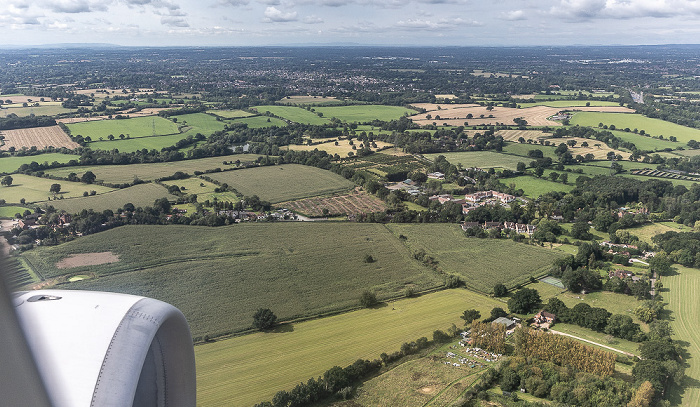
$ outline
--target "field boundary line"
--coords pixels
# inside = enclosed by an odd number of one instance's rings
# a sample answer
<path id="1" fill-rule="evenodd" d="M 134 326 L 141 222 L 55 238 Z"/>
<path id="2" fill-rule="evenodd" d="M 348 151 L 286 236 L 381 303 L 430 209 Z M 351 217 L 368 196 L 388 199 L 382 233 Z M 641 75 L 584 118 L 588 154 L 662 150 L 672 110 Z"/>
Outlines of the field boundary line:
<path id="1" fill-rule="evenodd" d="M 634 354 L 627 352 L 605 345 L 592 341 L 573 335 L 558 331 L 549 329 L 551 330 L 548 330 L 554 334 L 565 336 L 588 343 L 611 350 L 615 352 L 623 354 L 627 356 L 636 357 Z"/>

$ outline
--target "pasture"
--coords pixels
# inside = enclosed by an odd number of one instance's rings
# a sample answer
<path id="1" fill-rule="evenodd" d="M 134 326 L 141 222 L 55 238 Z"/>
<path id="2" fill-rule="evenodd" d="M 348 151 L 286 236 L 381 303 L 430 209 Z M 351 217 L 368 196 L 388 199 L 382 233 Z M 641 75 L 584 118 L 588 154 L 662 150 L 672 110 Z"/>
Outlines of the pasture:
<path id="1" fill-rule="evenodd" d="M 526 175 L 509 178 L 501 179 L 501 183 L 509 186 L 513 186 L 517 189 L 522 189 L 526 197 L 536 198 L 549 192 L 553 191 L 568 192 L 574 189 L 573 181 L 575 181 L 575 177 L 569 174 L 570 179 L 566 185 L 560 182 L 554 182 L 544 178 L 539 178 L 532 176 Z"/>
<path id="2" fill-rule="evenodd" d="M 117 119 L 93 121 L 66 124 L 73 136 L 80 135 L 84 137 L 90 137 L 93 141 L 97 141 L 101 138 L 106 141 L 111 133 L 118 140 L 120 135 L 128 136 L 132 139 L 153 136 L 155 127 L 155 135 L 169 135 L 179 133 L 177 125 L 171 121 L 158 116 L 151 116 L 149 117 L 138 117 L 126 119 Z"/>
<path id="3" fill-rule="evenodd" d="M 42 201 L 48 201 L 49 197 L 53 198 L 53 194 L 49 192 L 51 185 L 55 183 L 60 184 L 62 188 L 58 196 L 69 198 L 82 197 L 84 192 L 89 192 L 93 190 L 100 194 L 111 191 L 114 189 L 93 184 L 86 184 L 79 182 L 73 182 L 61 180 L 55 180 L 37 177 L 21 174 L 12 174 L 13 182 L 10 187 L 4 186 L 0 188 L 2 196 L 8 203 L 20 203 L 23 197 L 27 203 L 32 203 Z M 51 201 L 52 204 L 61 200 Z"/>
<path id="4" fill-rule="evenodd" d="M 295 164 L 285 164 L 208 174 L 213 179 L 221 183 L 226 183 L 245 196 L 258 195 L 260 199 L 275 203 L 347 191 L 353 188 L 354 184 L 341 176 L 329 171 L 313 167 Z"/>
<path id="5" fill-rule="evenodd" d="M 274 115 L 288 120 L 292 122 L 315 125 L 321 125 L 328 124 L 330 121 L 326 118 L 320 117 L 315 113 L 299 107 L 287 106 L 263 105 L 265 106 L 256 106 L 252 108 L 256 110 L 261 114 L 268 112 Z"/>
<path id="6" fill-rule="evenodd" d="M 349 106 L 340 106 L 316 107 L 315 110 L 323 114 L 325 118 L 330 118 L 334 117 L 344 122 L 356 122 L 361 123 L 376 120 L 390 121 L 391 120 L 397 120 L 403 116 L 415 114 L 415 110 L 397 106 L 373 105 L 353 105 Z"/>
<path id="7" fill-rule="evenodd" d="M 57 148 L 64 147 L 70 149 L 74 149 L 81 146 L 70 139 L 70 137 L 57 125 L 55 126 L 27 128 L 22 129 L 4 130 L 0 131 L 0 135 L 5 136 L 4 143 L 0 148 L 0 150 L 9 150 L 12 146 L 18 151 L 24 147 L 28 149 L 34 146 L 40 150 L 50 146 Z"/>
<path id="8" fill-rule="evenodd" d="M 669 291 L 662 294 L 668 302 L 667 308 L 671 311 L 670 324 L 674 331 L 674 339 L 684 342 L 686 346 L 683 357 L 687 364 L 685 372 L 686 376 L 684 383 L 681 389 L 674 388 L 670 398 L 673 405 L 686 406 L 695 406 L 700 398 L 700 358 L 700 331 L 696 328 L 700 322 L 700 303 L 697 299 L 697 294 L 700 290 L 700 270 L 675 265 L 679 273 L 672 276 L 663 277 L 662 282 Z"/>
<path id="9" fill-rule="evenodd" d="M 341 104 L 345 102 L 334 97 L 316 96 L 306 96 L 300 95 L 298 96 L 288 96 L 278 101 L 277 103 L 284 104 L 314 105 L 330 105 Z"/>
<path id="10" fill-rule="evenodd" d="M 360 148 L 360 144 L 357 140 L 353 141 L 353 145 L 349 145 L 349 140 L 334 140 L 323 143 L 311 145 L 289 145 L 288 148 L 295 151 L 313 151 L 317 149 L 321 151 L 326 151 L 328 154 L 333 155 L 337 154 L 342 158 L 347 157 L 350 152 L 356 153 L 356 149 Z M 380 141 L 375 141 L 377 148 L 369 148 L 375 152 L 376 150 L 392 146 L 392 144 Z M 353 146 L 357 148 L 353 149 Z M 338 145 L 335 144 L 337 141 Z"/>
<path id="11" fill-rule="evenodd" d="M 208 200 L 212 201 L 215 197 L 220 202 L 236 202 L 240 200 L 238 196 L 233 192 L 229 191 L 223 192 L 214 192 L 214 190 L 219 187 L 217 185 L 197 177 L 188 178 L 188 179 L 164 181 L 165 186 L 176 185 L 181 188 L 183 187 L 186 189 L 180 191 L 186 194 L 197 194 L 197 201 L 202 203 Z"/>
<path id="12" fill-rule="evenodd" d="M 42 115 L 53 116 L 58 114 L 70 112 L 70 110 L 62 107 L 60 102 L 39 102 L 40 106 L 32 106 L 24 107 L 20 104 L 3 106 L 2 112 L 3 116 L 14 114 L 21 117 L 33 115 L 39 116 Z"/>
<path id="13" fill-rule="evenodd" d="M 280 119 L 274 117 L 256 116 L 246 117 L 233 120 L 230 122 L 234 124 L 239 123 L 244 123 L 250 128 L 257 128 L 280 127 L 284 127 L 288 124 Z"/>
<path id="14" fill-rule="evenodd" d="M 164 136 L 147 137 L 126 139 L 123 140 L 117 139 L 113 141 L 94 141 L 87 144 L 91 149 L 110 150 L 116 149 L 121 152 L 133 152 L 145 149 L 150 151 L 154 149 L 158 151 L 165 147 L 169 147 L 173 146 L 179 141 L 187 137 L 190 133 L 168 135 Z M 191 133 L 193 137 L 195 133 Z"/>
<path id="15" fill-rule="evenodd" d="M 98 278 L 58 286 L 62 288 L 103 290 L 149 296 L 175 305 L 186 314 L 194 337 L 244 331 L 251 327 L 251 316 L 258 307 L 271 308 L 282 321 L 351 309 L 358 306 L 361 291 L 372 288 L 381 300 L 401 296 L 405 287 L 411 285 L 419 291 L 441 286 L 444 280 L 434 272 L 413 260 L 409 251 L 383 225 L 328 222 L 281 222 L 276 223 L 245 223 L 215 228 L 174 225 L 160 226 L 125 226 L 88 236 L 54 247 L 40 247 L 24 253 L 23 257 L 47 278 L 92 273 Z M 106 252 L 110 251 L 120 258 L 116 263 L 59 269 L 56 263 L 74 254 Z M 363 261 L 366 254 L 372 255 L 377 261 L 370 263 Z"/>
<path id="16" fill-rule="evenodd" d="M 71 160 L 79 160 L 79 155 L 73 155 L 57 153 L 45 153 L 47 154 L 42 154 L 30 156 L 20 156 L 0 157 L 0 173 L 12 173 L 18 170 L 21 165 L 26 164 L 30 164 L 31 162 L 44 163 L 52 163 L 56 162 L 61 163 L 67 163 Z"/>
<path id="17" fill-rule="evenodd" d="M 679 125 L 659 119 L 649 118 L 638 114 L 606 113 L 580 112 L 574 115 L 571 120 L 571 124 L 574 125 L 597 127 L 600 122 L 606 125 L 614 125 L 619 129 L 627 128 L 643 130 L 648 134 L 655 136 L 663 135 L 666 139 L 670 136 L 675 136 L 679 142 L 686 144 L 690 139 L 700 140 L 700 129 L 696 129 Z"/>
<path id="18" fill-rule="evenodd" d="M 626 229 L 629 233 L 638 237 L 642 241 L 652 244 L 651 238 L 656 235 L 671 231 L 678 232 L 692 232 L 692 229 L 684 225 L 670 222 L 654 222 L 643 226 Z"/>
<path id="19" fill-rule="evenodd" d="M 667 139 L 662 140 L 629 132 L 615 130 L 611 132 L 617 137 L 624 141 L 634 143 L 637 148 L 641 150 L 648 150 L 657 151 L 669 148 L 674 149 L 677 147 L 681 146 L 685 147 L 685 143 L 672 142 Z"/>
<path id="20" fill-rule="evenodd" d="M 243 110 L 209 110 L 205 113 L 216 115 L 225 119 L 233 119 L 254 116 L 254 114 Z"/>
<path id="21" fill-rule="evenodd" d="M 552 250 L 506 240 L 467 238 L 458 224 L 426 224 L 422 225 L 400 224 L 388 224 L 387 228 L 397 236 L 402 235 L 408 238 L 405 242 L 412 252 L 423 250 L 429 255 L 434 257 L 443 272 L 460 275 L 468 287 L 486 293 L 491 293 L 495 284 L 502 283 L 510 288 L 528 281 L 531 276 L 536 276 L 546 273 L 555 259 L 562 255 Z M 511 260 L 517 258 L 517 263 Z"/>
<path id="22" fill-rule="evenodd" d="M 176 116 L 172 116 L 171 119 L 176 119 L 178 125 L 185 125 L 190 128 L 189 133 L 192 134 L 200 133 L 206 136 L 208 136 L 218 131 L 222 131 L 227 123 L 219 118 L 209 114 L 203 113 L 195 113 L 191 114 L 188 114 Z"/>
<path id="23" fill-rule="evenodd" d="M 278 332 L 252 334 L 195 347 L 198 377 L 198 402 L 204 405 L 223 405 L 250 406 L 263 401 L 269 401 L 279 390 L 290 390 L 298 383 L 320 375 L 334 365 L 347 366 L 359 358 L 376 360 L 382 352 L 390 353 L 399 349 L 402 343 L 413 341 L 423 336 L 431 338 L 435 329 L 447 330 L 453 323 L 463 327 L 463 321 L 459 317 L 465 309 L 474 308 L 486 316 L 493 307 L 505 307 L 503 302 L 466 290 L 442 291 L 415 298 L 399 300 L 382 307 L 360 310 L 340 315 L 293 324 L 289 329 L 282 329 Z"/>
<path id="24" fill-rule="evenodd" d="M 92 196 L 50 201 L 41 203 L 44 207 L 51 205 L 59 211 L 63 210 L 69 213 L 77 213 L 84 209 L 92 209 L 99 212 L 109 209 L 115 211 L 127 203 L 132 203 L 135 207 L 139 207 L 153 206 L 154 201 L 163 197 L 173 200 L 174 196 L 169 194 L 165 188 L 160 185 L 148 183 L 136 185 L 128 188 L 120 189 Z M 66 181 L 61 181 L 62 185 Z"/>
<path id="25" fill-rule="evenodd" d="M 67 178 L 70 173 L 76 173 L 79 178 L 87 171 L 93 172 L 96 176 L 97 181 L 113 184 L 131 183 L 136 178 L 146 181 L 155 180 L 173 175 L 177 170 L 193 176 L 195 171 L 205 172 L 210 170 L 231 168 L 230 164 L 223 164 L 230 161 L 253 162 L 260 156 L 249 154 L 236 154 L 238 155 L 212 157 L 197 159 L 170 162 L 120 165 L 86 166 L 59 168 L 47 170 L 46 173 L 58 177 Z"/>
<path id="26" fill-rule="evenodd" d="M 451 164 L 456 165 L 460 163 L 466 168 L 476 167 L 481 168 L 503 168 L 515 170 L 518 162 L 522 162 L 529 163 L 532 159 L 507 154 L 503 154 L 491 151 L 477 151 L 473 152 L 453 152 L 429 154 L 424 155 L 432 160 L 442 154 Z M 530 149 L 535 149 L 535 146 Z"/>

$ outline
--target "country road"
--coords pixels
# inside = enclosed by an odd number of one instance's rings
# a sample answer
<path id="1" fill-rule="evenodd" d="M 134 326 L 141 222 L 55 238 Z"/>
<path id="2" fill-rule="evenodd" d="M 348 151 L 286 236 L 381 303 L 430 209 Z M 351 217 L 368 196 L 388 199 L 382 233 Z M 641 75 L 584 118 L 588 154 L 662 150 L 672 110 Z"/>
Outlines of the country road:
<path id="1" fill-rule="evenodd" d="M 549 329 L 552 333 L 569 337 L 585 342 L 611 350 L 628 356 L 634 357 L 637 356 L 631 353 L 616 349 L 599 343 L 588 340 L 569 334 L 558 331 L 553 330 Z"/>

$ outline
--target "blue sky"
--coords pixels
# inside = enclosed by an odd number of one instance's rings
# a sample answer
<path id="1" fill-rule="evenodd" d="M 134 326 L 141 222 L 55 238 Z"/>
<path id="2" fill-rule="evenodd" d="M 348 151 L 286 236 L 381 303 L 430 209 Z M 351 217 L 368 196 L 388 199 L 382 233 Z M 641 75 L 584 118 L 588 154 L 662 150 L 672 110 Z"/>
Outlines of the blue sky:
<path id="1" fill-rule="evenodd" d="M 346 43 L 373 45 L 452 45 L 475 46 L 510 45 L 639 44 L 700 43 L 700 0 L 422 0 L 0 0 L 0 46 L 63 43 L 108 43 L 131 46 L 227 45 L 231 46 Z"/>

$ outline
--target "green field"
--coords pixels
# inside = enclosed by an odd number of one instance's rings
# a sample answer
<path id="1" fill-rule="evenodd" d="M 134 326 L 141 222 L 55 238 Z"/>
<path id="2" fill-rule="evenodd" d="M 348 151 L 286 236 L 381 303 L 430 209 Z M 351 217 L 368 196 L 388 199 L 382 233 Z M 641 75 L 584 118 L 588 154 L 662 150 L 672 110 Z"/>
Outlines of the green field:
<path id="1" fill-rule="evenodd" d="M 555 100 L 549 101 L 541 100 L 543 101 L 528 103 L 519 103 L 520 108 L 526 108 L 536 106 L 545 106 L 561 108 L 570 107 L 584 107 L 588 102 L 590 107 L 591 106 L 599 107 L 604 106 L 619 106 L 619 103 L 610 101 L 584 100 Z"/>
<path id="2" fill-rule="evenodd" d="M 700 397 L 700 332 L 697 327 L 700 322 L 700 303 L 697 299 L 697 294 L 700 290 L 700 270 L 688 268 L 676 265 L 679 274 L 662 278 L 662 282 L 669 292 L 662 293 L 669 303 L 667 307 L 671 312 L 671 325 L 675 333 L 674 339 L 682 341 L 687 347 L 684 357 L 686 364 L 686 377 L 683 389 L 673 389 L 671 396 L 672 405 L 696 406 Z"/>
<path id="3" fill-rule="evenodd" d="M 199 159 L 170 162 L 140 164 L 120 165 L 86 166 L 59 168 L 46 171 L 47 173 L 58 177 L 67 178 L 70 173 L 76 173 L 79 178 L 87 171 L 92 171 L 96 176 L 98 181 L 113 184 L 132 183 L 135 177 L 145 181 L 149 181 L 173 175 L 176 171 L 180 171 L 192 175 L 197 171 L 203 172 L 218 168 L 225 169 L 232 166 L 223 164 L 224 161 L 254 162 L 259 156 L 250 154 L 236 154 L 238 155 L 212 157 Z"/>
<path id="4" fill-rule="evenodd" d="M 70 130 L 73 136 L 81 135 L 84 137 L 90 136 L 93 141 L 98 141 L 101 136 L 105 141 L 111 133 L 118 141 L 120 133 L 133 138 L 149 137 L 154 135 L 154 131 L 153 127 L 155 124 L 155 135 L 169 135 L 178 133 L 178 126 L 171 121 L 158 116 L 152 116 L 150 117 L 141 117 L 126 119 L 117 119 L 71 123 L 66 125 Z"/>
<path id="5" fill-rule="evenodd" d="M 145 149 L 150 151 L 154 149 L 160 151 L 162 148 L 174 146 L 179 141 L 190 135 L 194 136 L 197 133 L 189 131 L 185 133 L 162 136 L 135 138 L 122 140 L 106 141 L 100 141 L 88 143 L 88 146 L 92 149 L 111 150 L 116 149 L 120 152 L 133 152 Z"/>
<path id="6" fill-rule="evenodd" d="M 480 151 L 476 152 L 455 152 L 428 154 L 424 155 L 433 161 L 437 156 L 442 155 L 453 165 L 462 164 L 464 168 L 478 167 L 479 168 L 503 168 L 515 170 L 518 162 L 522 162 L 529 163 L 532 159 L 506 154 L 502 154 L 490 151 Z"/>
<path id="7" fill-rule="evenodd" d="M 569 180 L 567 184 L 551 181 L 545 178 L 538 178 L 528 175 L 502 179 L 500 182 L 505 185 L 514 185 L 515 189 L 522 189 L 527 197 L 536 198 L 548 192 L 555 191 L 568 192 L 575 188 L 573 184 L 577 175 L 573 174 L 568 174 Z"/>
<path id="8" fill-rule="evenodd" d="M 313 167 L 294 164 L 287 164 L 246 169 L 209 174 L 211 178 L 221 183 L 226 183 L 245 196 L 258 195 L 260 199 L 275 203 L 346 191 L 354 187 L 354 184 L 341 176 L 329 171 Z"/>
<path id="9" fill-rule="evenodd" d="M 288 124 L 280 119 L 274 117 L 256 116 L 251 117 L 246 117 L 238 119 L 231 121 L 231 123 L 245 123 L 250 128 L 255 128 L 280 127 L 284 127 Z"/>
<path id="10" fill-rule="evenodd" d="M 505 147 L 504 147 L 502 152 L 521 156 L 523 157 L 519 160 L 529 165 L 530 162 L 534 160 L 527 155 L 530 150 L 534 150 L 538 149 L 543 152 L 544 157 L 549 157 L 556 161 L 557 157 L 554 152 L 557 147 L 549 146 L 545 146 L 537 144 L 517 143 L 506 143 Z"/>
<path id="11" fill-rule="evenodd" d="M 426 224 L 422 225 L 400 224 L 388 224 L 387 226 L 396 236 L 403 235 L 407 237 L 406 245 L 414 252 L 422 249 L 438 261 L 438 266 L 445 272 L 460 275 L 468 287 L 487 293 L 491 292 L 495 284 L 502 283 L 511 288 L 528 280 L 530 276 L 542 274 L 551 267 L 553 260 L 562 256 L 560 252 L 506 240 L 469 238 L 465 237 L 460 226 L 455 224 Z M 519 259 L 514 264 L 511 259 Z"/>
<path id="12" fill-rule="evenodd" d="M 412 115 L 418 113 L 414 110 L 396 106 L 374 105 L 353 105 L 351 106 L 341 106 L 315 107 L 316 112 L 321 112 L 325 118 L 330 118 L 335 117 L 344 122 L 368 122 L 376 119 L 385 121 L 396 120 L 405 115 Z"/>
<path id="13" fill-rule="evenodd" d="M 0 218 L 14 218 L 16 213 L 20 213 L 20 214 L 24 213 L 25 210 L 31 210 L 30 208 L 18 206 L 0 206 Z M 2 191 L 1 188 L 0 191 Z"/>
<path id="14" fill-rule="evenodd" d="M 181 191 L 186 194 L 196 194 L 198 202 L 204 203 L 207 200 L 212 200 L 215 198 L 221 202 L 236 202 L 240 200 L 238 196 L 233 192 L 229 191 L 223 192 L 214 192 L 215 188 L 219 188 L 216 184 L 206 181 L 198 177 L 192 177 L 187 179 L 166 181 L 163 184 L 167 186 L 174 185 L 186 189 Z"/>
<path id="15" fill-rule="evenodd" d="M 177 119 L 177 125 L 186 125 L 187 127 L 191 127 L 190 134 L 200 133 L 206 136 L 210 135 L 217 131 L 222 131 L 227 122 L 219 119 L 212 115 L 204 113 L 195 113 L 191 114 L 188 114 L 176 116 L 172 116 L 171 119 Z"/>
<path id="16" fill-rule="evenodd" d="M 8 110 L 3 109 L 3 117 L 6 115 L 15 114 L 20 117 L 34 115 L 38 116 L 43 115 L 52 116 L 63 113 L 69 112 L 70 110 L 62 107 L 59 102 L 55 102 L 59 104 L 49 104 L 40 102 L 42 106 L 36 107 L 22 107 L 21 105 L 9 107 L 4 107 Z"/>
<path id="17" fill-rule="evenodd" d="M 243 110 L 209 110 L 205 113 L 211 114 L 227 119 L 233 119 L 254 116 L 254 114 L 247 112 Z"/>
<path id="18" fill-rule="evenodd" d="M 607 126 L 613 124 L 619 129 L 627 128 L 643 130 L 647 133 L 654 136 L 663 135 L 666 139 L 670 136 L 674 136 L 683 144 L 687 143 L 690 139 L 700 140 L 700 129 L 696 129 L 657 119 L 650 118 L 637 114 L 615 113 L 583 112 L 578 112 L 571 118 L 571 124 L 574 125 L 597 127 L 600 122 Z"/>
<path id="19" fill-rule="evenodd" d="M 402 295 L 407 284 L 422 290 L 442 285 L 444 279 L 414 260 L 400 241 L 379 224 L 354 224 L 331 222 L 288 222 L 284 223 L 248 223 L 225 227 L 211 228 L 175 225 L 163 226 L 125 226 L 82 238 L 54 247 L 39 247 L 22 255 L 47 278 L 92 273 L 101 277 L 60 286 L 69 289 L 87 289 L 113 291 L 152 297 L 176 305 L 187 317 L 194 336 L 199 336 L 245 330 L 251 326 L 251 316 L 258 307 L 269 307 L 283 320 L 352 308 L 358 305 L 361 291 L 372 288 L 381 299 Z M 54 264 L 71 254 L 100 252 L 111 251 L 120 257 L 119 263 L 60 269 Z M 371 254 L 377 261 L 372 263 L 364 262 L 365 254 Z"/>
<path id="20" fill-rule="evenodd" d="M 111 191 L 114 189 L 92 184 L 86 184 L 79 182 L 74 182 L 59 180 L 54 180 L 21 174 L 12 174 L 13 182 L 10 187 L 4 186 L 0 187 L 0 195 L 9 203 L 20 203 L 23 197 L 27 203 L 42 201 L 46 201 L 51 197 L 53 200 L 53 194 L 49 192 L 51 185 L 57 183 L 61 185 L 61 191 L 59 195 L 65 198 L 82 197 L 84 192 L 95 191 L 99 194 Z M 53 203 L 58 201 L 50 201 Z"/>
<path id="21" fill-rule="evenodd" d="M 205 405 L 251 406 L 258 402 L 269 401 L 278 390 L 290 390 L 298 383 L 320 375 L 334 365 L 347 366 L 359 358 L 376 360 L 382 352 L 390 353 L 398 350 L 403 342 L 413 341 L 423 336 L 430 338 L 435 329 L 447 330 L 453 323 L 463 327 L 463 322 L 459 317 L 464 310 L 474 308 L 486 316 L 493 307 L 505 307 L 503 302 L 462 289 L 442 291 L 416 298 L 393 302 L 385 307 L 366 309 L 340 315 L 294 324 L 289 332 L 271 333 L 258 333 L 195 347 L 198 377 L 198 403 Z"/>
<path id="22" fill-rule="evenodd" d="M 36 162 L 41 164 L 48 163 L 50 164 L 54 162 L 65 163 L 69 162 L 71 160 L 79 160 L 79 155 L 73 155 L 57 153 L 47 153 L 31 156 L 21 156 L 4 157 L 0 158 L 0 173 L 11 173 L 17 171 L 22 164 L 29 164 L 32 162 Z"/>
<path id="23" fill-rule="evenodd" d="M 40 203 L 43 207 L 51 205 L 58 210 L 63 210 L 69 213 L 77 213 L 84 209 L 92 209 L 100 212 L 109 209 L 115 211 L 127 203 L 132 203 L 135 207 L 139 207 L 153 206 L 154 200 L 165 197 L 172 200 L 174 196 L 169 194 L 165 188 L 157 184 L 140 184 L 131 187 L 98 194 L 94 196 L 82 197 L 45 202 Z"/>
<path id="24" fill-rule="evenodd" d="M 692 229 L 686 226 L 679 224 L 668 222 L 654 222 L 656 223 L 647 224 L 643 226 L 634 228 L 626 229 L 631 234 L 635 235 L 642 241 L 652 244 L 651 238 L 656 235 L 671 231 L 680 232 L 692 232 Z"/>
<path id="25" fill-rule="evenodd" d="M 680 146 L 686 147 L 684 143 L 670 141 L 666 138 L 662 140 L 650 137 L 638 135 L 634 133 L 615 130 L 611 132 L 617 137 L 624 141 L 634 143 L 638 150 L 650 150 L 654 151 L 661 150 L 668 148 L 674 149 Z"/>
<path id="26" fill-rule="evenodd" d="M 265 105 L 263 106 L 256 106 L 252 108 L 255 109 L 261 114 L 268 112 L 268 111 L 274 115 L 288 120 L 292 122 L 315 125 L 322 125 L 330 123 L 330 119 L 326 118 L 320 117 L 315 113 L 299 107 L 271 105 Z"/>

